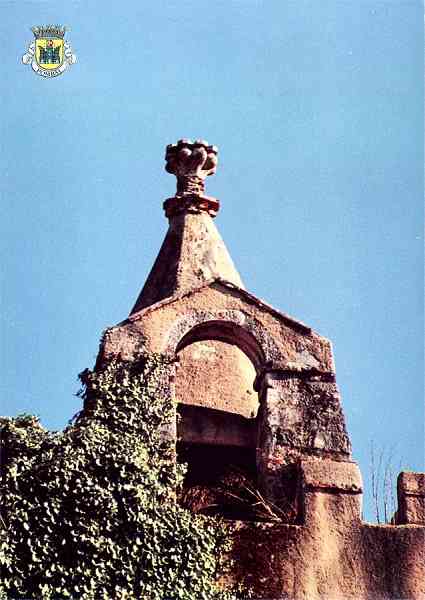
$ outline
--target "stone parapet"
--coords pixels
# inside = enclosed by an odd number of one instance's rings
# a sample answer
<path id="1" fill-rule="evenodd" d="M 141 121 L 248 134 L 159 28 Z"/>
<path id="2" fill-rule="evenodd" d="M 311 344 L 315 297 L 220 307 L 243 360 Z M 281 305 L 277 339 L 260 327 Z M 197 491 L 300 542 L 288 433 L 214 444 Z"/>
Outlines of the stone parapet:
<path id="1" fill-rule="evenodd" d="M 236 523 L 232 550 L 233 566 L 226 583 L 243 583 L 250 589 L 254 598 L 297 600 L 325 600 L 332 599 L 369 600 L 376 598 L 382 600 L 425 600 L 425 527 L 419 524 L 389 525 L 374 525 L 361 522 L 362 478 L 356 463 L 317 459 L 304 459 L 299 461 L 300 475 L 300 490 L 303 518 L 298 524 L 268 523 Z M 401 473 L 399 479 L 399 494 L 408 502 L 423 497 L 424 473 Z"/>
<path id="2" fill-rule="evenodd" d="M 226 582 L 229 587 L 233 584 L 244 584 L 251 590 L 253 599 L 313 600 L 423 600 L 425 596 L 425 561 L 424 557 L 425 527 L 414 525 L 400 527 L 388 525 L 368 525 L 356 520 L 344 524 L 337 518 L 337 513 L 330 513 L 327 509 L 333 506 L 325 501 L 333 499 L 331 494 L 315 494 L 318 502 L 315 507 L 323 509 L 322 518 L 304 525 L 288 525 L 276 523 L 237 523 L 233 536 L 234 540 L 231 557 L 234 561 Z M 344 495 L 347 502 L 360 496 Z"/>
<path id="3" fill-rule="evenodd" d="M 351 526 L 354 521 L 360 523 L 361 517 L 362 495 L 362 479 L 358 465 L 353 462 L 314 458 L 316 459 L 304 459 L 300 461 L 302 499 L 301 501 L 302 521 L 308 526 L 325 530 L 330 527 L 337 527 L 340 531 Z"/>
<path id="4" fill-rule="evenodd" d="M 346 462 L 318 459 L 300 460 L 302 476 L 303 487 L 305 491 L 331 492 L 361 494 L 363 490 L 362 477 L 358 465 L 353 462 Z"/>
<path id="5" fill-rule="evenodd" d="M 425 473 L 401 472 L 398 477 L 397 483 L 398 509 L 395 518 L 396 524 L 418 524 L 425 525 Z"/>

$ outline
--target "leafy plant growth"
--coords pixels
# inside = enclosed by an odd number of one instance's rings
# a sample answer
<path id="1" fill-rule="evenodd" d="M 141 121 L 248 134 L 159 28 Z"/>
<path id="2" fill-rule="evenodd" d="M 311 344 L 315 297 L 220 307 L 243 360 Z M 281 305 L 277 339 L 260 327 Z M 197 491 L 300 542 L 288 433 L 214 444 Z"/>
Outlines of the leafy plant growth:
<path id="1" fill-rule="evenodd" d="M 53 598 L 174 600 L 229 599 L 236 597 L 219 589 L 216 581 L 223 568 L 228 545 L 229 526 L 222 522 L 192 513 L 175 503 L 176 491 L 182 483 L 183 468 L 175 463 L 173 446 L 165 434 L 172 428 L 174 407 L 162 384 L 169 365 L 160 357 L 151 357 L 137 364 L 111 363 L 98 372 L 85 371 L 81 376 L 85 409 L 70 426 L 60 433 L 47 432 L 34 416 L 23 415 L 13 419 L 1 418 L 2 480 L 0 562 L 1 567 L 0 598 Z"/>

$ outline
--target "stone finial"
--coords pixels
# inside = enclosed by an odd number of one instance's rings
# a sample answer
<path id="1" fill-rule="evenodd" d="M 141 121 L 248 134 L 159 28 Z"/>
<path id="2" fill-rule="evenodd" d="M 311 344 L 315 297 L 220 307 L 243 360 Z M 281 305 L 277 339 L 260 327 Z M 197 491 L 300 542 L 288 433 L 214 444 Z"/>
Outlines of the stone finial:
<path id="1" fill-rule="evenodd" d="M 196 140 L 193 142 L 190 140 L 183 139 L 174 144 L 168 145 L 166 149 L 166 171 L 177 176 L 177 196 L 181 196 L 189 194 L 203 194 L 205 190 L 205 186 L 204 181 L 206 177 L 215 173 L 217 166 L 217 156 L 218 150 L 216 146 L 210 145 L 205 140 Z"/>

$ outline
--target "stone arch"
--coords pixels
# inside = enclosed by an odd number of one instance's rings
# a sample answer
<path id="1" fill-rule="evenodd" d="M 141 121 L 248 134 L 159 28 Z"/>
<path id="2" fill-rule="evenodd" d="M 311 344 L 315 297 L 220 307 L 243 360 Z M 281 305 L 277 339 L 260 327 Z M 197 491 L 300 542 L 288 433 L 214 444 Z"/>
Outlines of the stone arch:
<path id="1" fill-rule="evenodd" d="M 183 337 L 177 345 L 176 349 L 176 353 L 178 353 L 188 346 L 196 342 L 211 340 L 225 342 L 236 346 L 249 358 L 257 373 L 258 373 L 264 363 L 264 356 L 261 348 L 254 337 L 245 329 L 228 321 L 214 320 L 210 320 L 197 325 L 189 330 Z"/>
<path id="2" fill-rule="evenodd" d="M 195 342 L 205 340 L 215 340 L 227 342 L 235 345 L 248 356 L 254 366 L 257 373 L 261 372 L 265 365 L 278 357 L 280 353 L 271 335 L 255 318 L 241 311 L 236 310 L 202 311 L 190 311 L 177 320 L 169 330 L 164 350 L 166 354 L 174 356 L 186 346 Z"/>

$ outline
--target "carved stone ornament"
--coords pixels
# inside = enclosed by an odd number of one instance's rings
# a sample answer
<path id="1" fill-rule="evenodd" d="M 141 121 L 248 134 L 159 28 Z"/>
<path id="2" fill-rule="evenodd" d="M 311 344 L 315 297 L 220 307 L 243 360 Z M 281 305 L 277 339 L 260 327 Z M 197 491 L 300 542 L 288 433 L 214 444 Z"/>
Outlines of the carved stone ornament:
<path id="1" fill-rule="evenodd" d="M 215 173 L 218 161 L 217 156 L 218 150 L 216 146 L 210 145 L 206 141 L 181 139 L 175 144 L 167 145 L 165 158 L 166 162 L 165 170 L 177 177 L 177 187 L 176 196 L 165 201 L 164 206 L 167 216 L 183 212 L 208 212 L 212 217 L 218 212 L 219 204 L 216 199 L 204 195 L 205 189 L 205 178 Z"/>
<path id="2" fill-rule="evenodd" d="M 177 195 L 196 194 L 203 194 L 205 187 L 204 181 L 206 177 L 215 173 L 217 166 L 217 156 L 218 150 L 216 146 L 210 145 L 205 140 L 196 140 L 193 142 L 190 140 L 183 139 L 174 144 L 168 145 L 166 149 L 166 171 L 177 176 Z"/>

